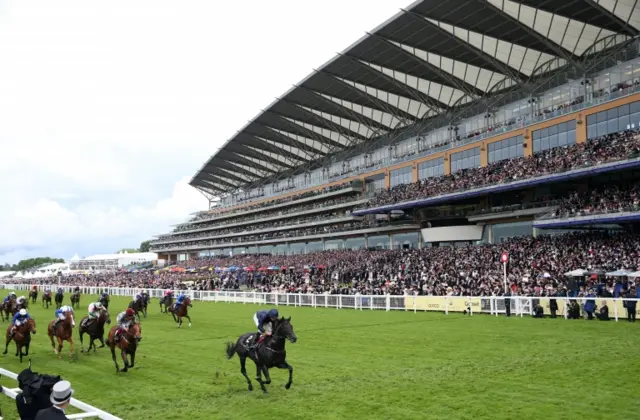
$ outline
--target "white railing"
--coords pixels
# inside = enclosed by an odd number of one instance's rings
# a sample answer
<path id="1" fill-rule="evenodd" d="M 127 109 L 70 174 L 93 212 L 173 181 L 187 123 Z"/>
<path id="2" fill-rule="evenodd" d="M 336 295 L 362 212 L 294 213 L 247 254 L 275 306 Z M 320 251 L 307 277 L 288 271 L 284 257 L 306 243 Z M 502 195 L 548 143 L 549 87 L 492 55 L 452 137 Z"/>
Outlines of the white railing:
<path id="1" fill-rule="evenodd" d="M 66 418 L 71 419 L 80 419 L 96 417 L 105 420 L 122 420 L 121 418 L 117 417 L 74 398 L 71 398 L 70 405 L 73 407 L 83 412 L 76 414 L 66 414 Z M 15 400 L 16 398 L 22 391 L 18 388 L 9 388 L 1 386 L 2 393 L 10 397 Z M 0 368 L 0 375 L 16 380 L 18 376 L 16 373 Z M 0 420 L 2 420 L 1 416 Z"/>
<path id="2" fill-rule="evenodd" d="M 213 291 L 179 290 L 175 289 L 175 293 L 184 293 L 194 300 L 225 303 L 235 303 L 303 307 L 367 310 L 381 310 L 388 311 L 395 310 L 416 312 L 421 311 L 467 313 L 471 315 L 480 313 L 498 316 L 506 313 L 506 298 L 499 296 L 475 297 L 443 296 L 390 295 L 358 295 L 296 294 L 229 291 Z M 543 307 L 544 315 L 551 315 L 550 304 L 554 299 L 558 307 L 556 315 L 568 318 L 567 302 L 574 300 L 583 304 L 588 300 L 594 300 L 599 308 L 602 301 L 606 301 L 611 319 L 618 321 L 620 317 L 626 317 L 627 313 L 623 301 L 637 301 L 639 300 L 618 298 L 529 297 L 523 296 L 513 296 L 509 298 L 510 313 L 516 316 L 532 315 L 537 303 Z M 79 288 L 83 294 L 96 296 L 106 290 L 112 296 L 124 296 L 131 297 L 146 290 L 152 298 L 162 298 L 166 289 L 155 289 L 83 286 Z M 33 286 L 26 284 L 0 284 L 0 288 L 15 291 L 28 290 Z M 68 294 L 76 286 L 59 286 Z M 59 287 L 52 285 L 50 289 L 54 291 Z"/>

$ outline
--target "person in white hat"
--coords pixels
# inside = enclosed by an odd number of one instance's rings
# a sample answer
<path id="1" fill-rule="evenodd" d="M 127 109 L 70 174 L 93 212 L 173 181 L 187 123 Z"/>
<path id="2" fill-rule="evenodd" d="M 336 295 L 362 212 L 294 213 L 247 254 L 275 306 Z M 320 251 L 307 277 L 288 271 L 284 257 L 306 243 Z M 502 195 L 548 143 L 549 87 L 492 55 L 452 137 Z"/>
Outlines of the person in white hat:
<path id="1" fill-rule="evenodd" d="M 55 384 L 51 393 L 50 400 L 53 406 L 39 411 L 34 420 L 55 420 L 66 419 L 65 410 L 68 406 L 71 398 L 74 392 L 69 381 L 60 381 Z"/>

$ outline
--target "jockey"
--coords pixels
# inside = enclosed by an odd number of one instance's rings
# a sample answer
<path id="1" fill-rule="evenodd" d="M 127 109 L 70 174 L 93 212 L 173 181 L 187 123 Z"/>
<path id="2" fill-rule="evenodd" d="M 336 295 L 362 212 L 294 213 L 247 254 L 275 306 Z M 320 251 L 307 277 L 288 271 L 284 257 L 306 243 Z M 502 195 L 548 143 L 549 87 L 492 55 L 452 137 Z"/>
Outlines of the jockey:
<path id="1" fill-rule="evenodd" d="M 3 303 L 6 303 L 11 300 L 16 299 L 16 294 L 14 292 L 10 292 L 10 294 L 5 297 L 3 301 Z"/>
<path id="2" fill-rule="evenodd" d="M 129 328 L 135 320 L 135 312 L 132 308 L 128 308 L 127 310 L 118 314 L 116 321 L 118 326 L 115 335 L 116 342 L 119 341 L 120 336 L 123 331 L 128 331 Z"/>
<path id="3" fill-rule="evenodd" d="M 108 291 L 107 293 L 106 291 L 102 293 L 101 296 L 102 299 L 109 300 L 109 296 Z"/>
<path id="4" fill-rule="evenodd" d="M 80 289 L 79 286 L 77 286 L 73 289 L 73 293 L 80 293 Z"/>
<path id="5" fill-rule="evenodd" d="M 277 309 L 273 308 L 268 311 L 264 310 L 258 311 L 254 314 L 253 320 L 259 332 L 260 333 L 255 335 L 254 342 L 251 346 L 251 349 L 255 347 L 262 341 L 264 336 L 270 336 L 272 333 L 272 329 L 273 323 L 279 318 L 279 314 Z"/>
<path id="6" fill-rule="evenodd" d="M 24 305 L 25 303 L 26 298 L 23 296 L 19 296 L 21 297 L 18 297 L 16 301 L 18 305 Z"/>
<path id="7" fill-rule="evenodd" d="M 84 325 L 85 327 L 98 318 L 101 312 L 104 308 L 104 307 L 101 302 L 94 302 L 89 305 L 88 310 L 88 317 L 85 322 Z"/>
<path id="8" fill-rule="evenodd" d="M 142 294 L 141 293 L 137 293 L 139 294 L 136 294 L 134 300 L 137 302 L 142 300 L 143 298 Z"/>
<path id="9" fill-rule="evenodd" d="M 176 311 L 181 304 L 182 306 L 182 304 L 186 298 L 186 296 L 184 293 L 180 293 L 177 298 L 174 307 L 174 308 Z"/>
<path id="10" fill-rule="evenodd" d="M 45 288 L 45 292 L 50 293 L 51 293 L 51 286 L 47 285 Z"/>
<path id="11" fill-rule="evenodd" d="M 164 298 L 171 297 L 173 297 L 173 291 L 171 290 L 165 290 L 164 293 Z"/>
<path id="12" fill-rule="evenodd" d="M 59 322 L 64 320 L 66 319 L 66 315 L 69 313 L 73 314 L 74 312 L 73 308 L 70 306 L 63 306 L 56 310 L 55 314 L 56 318 L 56 322 L 54 324 L 54 328 L 56 328 Z M 75 326 L 75 322 L 71 325 Z"/>
<path id="13" fill-rule="evenodd" d="M 29 320 L 31 318 L 26 309 L 22 309 L 14 315 L 13 320 L 13 325 L 10 332 L 10 337 L 14 337 L 13 336 L 17 327 L 21 325 L 25 322 Z"/>
<path id="14" fill-rule="evenodd" d="M 57 290 L 57 294 L 61 294 L 60 295 L 64 294 L 64 293 L 63 289 L 59 287 Z"/>

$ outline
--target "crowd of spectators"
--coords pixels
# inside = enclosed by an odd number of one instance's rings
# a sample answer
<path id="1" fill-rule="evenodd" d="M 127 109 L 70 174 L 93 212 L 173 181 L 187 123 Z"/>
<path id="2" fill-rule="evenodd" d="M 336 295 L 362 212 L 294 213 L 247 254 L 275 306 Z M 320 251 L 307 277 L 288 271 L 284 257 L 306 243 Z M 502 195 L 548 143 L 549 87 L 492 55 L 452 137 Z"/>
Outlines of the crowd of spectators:
<path id="1" fill-rule="evenodd" d="M 212 233 L 193 234 L 188 240 L 165 242 L 156 242 L 152 243 L 152 250 L 183 249 L 194 246 L 205 247 L 227 244 L 234 247 L 244 244 L 254 243 L 260 241 L 301 237 L 306 236 L 328 234 L 336 232 L 343 232 L 389 226 L 392 224 L 398 224 L 404 221 L 398 220 L 391 221 L 387 219 L 378 219 L 367 217 L 360 219 L 355 219 L 350 221 L 314 226 L 304 226 L 298 227 L 292 226 L 292 229 L 278 230 L 271 228 L 265 229 L 261 225 L 261 230 L 255 231 L 251 234 L 247 235 L 228 237 L 221 236 L 217 239 L 210 239 Z M 314 219 L 316 222 L 321 220 Z M 207 238 L 204 240 L 198 238 Z"/>
<path id="2" fill-rule="evenodd" d="M 347 196 L 343 197 L 331 198 L 325 200 L 313 203 L 294 206 L 287 208 L 261 212 L 243 217 L 225 219 L 215 222 L 192 225 L 181 225 L 175 229 L 172 234 L 160 235 L 158 240 L 167 240 L 193 233 L 200 233 L 204 231 L 216 231 L 215 235 L 226 233 L 232 230 L 225 228 L 225 226 L 234 227 L 242 224 L 242 230 L 257 230 L 246 228 L 247 222 L 257 221 L 252 226 L 266 223 L 273 224 L 275 219 L 282 224 L 297 224 L 296 220 L 305 219 L 311 217 L 304 214 L 300 216 L 286 216 L 315 210 L 312 217 L 323 217 L 322 209 L 334 206 L 345 205 L 334 211 L 326 210 L 330 214 L 335 214 L 341 211 L 352 209 L 348 204 L 358 201 L 361 198 L 357 196 Z"/>
<path id="3" fill-rule="evenodd" d="M 536 153 L 531 156 L 498 161 L 483 167 L 464 169 L 449 175 L 427 178 L 414 183 L 397 185 L 389 190 L 385 190 L 361 207 L 370 208 L 396 203 L 422 199 L 435 196 L 532 178 L 625 159 L 640 152 L 640 137 L 637 130 L 628 130 L 623 132 L 612 134 L 570 146 L 553 148 Z"/>
<path id="4" fill-rule="evenodd" d="M 625 183 L 609 185 L 605 185 L 591 190 L 571 193 L 568 197 L 564 198 L 559 204 L 551 213 L 542 216 L 542 218 L 566 218 L 584 216 L 607 213 L 614 213 L 636 211 L 640 211 L 640 180 L 629 184 Z"/>
<path id="5" fill-rule="evenodd" d="M 151 270 L 139 273 L 122 272 L 62 277 L 62 284 L 94 286 L 166 288 L 193 288 L 204 290 L 236 289 L 240 286 L 262 292 L 346 294 L 402 294 L 472 296 L 503 295 L 505 292 L 500 254 L 506 250 L 510 256 L 507 279 L 511 295 L 550 296 L 585 293 L 593 288 L 598 296 L 613 296 L 625 290 L 635 291 L 635 279 L 618 277 L 606 278 L 603 273 L 620 269 L 637 270 L 640 266 L 640 235 L 627 233 L 612 234 L 594 232 L 548 236 L 512 238 L 498 245 L 487 244 L 458 247 L 430 247 L 419 250 L 360 250 L 326 251 L 301 255 L 242 255 L 226 258 L 207 258 L 179 263 L 177 268 L 187 272 L 155 271 Z M 578 283 L 564 274 L 575 269 L 589 270 L 592 275 Z M 57 278 L 28 281 L 43 284 L 57 284 Z M 20 279 L 10 280 L 18 283 Z"/>
<path id="6" fill-rule="evenodd" d="M 267 208 L 272 206 L 328 193 L 349 187 L 351 182 L 346 182 L 339 184 L 326 187 L 311 191 L 307 191 L 302 193 L 254 204 L 241 207 L 234 206 L 221 208 L 214 211 L 200 212 L 186 224 L 202 221 L 208 219 L 213 219 L 222 215 L 229 215 L 259 209 Z"/>

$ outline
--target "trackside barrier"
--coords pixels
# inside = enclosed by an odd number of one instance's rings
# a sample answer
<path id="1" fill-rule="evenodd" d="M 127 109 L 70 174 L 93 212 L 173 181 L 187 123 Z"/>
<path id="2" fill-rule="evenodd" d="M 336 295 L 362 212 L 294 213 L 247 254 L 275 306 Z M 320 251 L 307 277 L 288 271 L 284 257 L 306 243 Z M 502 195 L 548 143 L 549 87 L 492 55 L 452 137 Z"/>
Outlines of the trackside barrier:
<path id="1" fill-rule="evenodd" d="M 105 420 L 122 420 L 121 418 L 117 417 L 74 398 L 71 398 L 70 405 L 82 411 L 82 413 L 74 414 L 66 414 L 66 418 L 71 419 L 98 418 Z M 15 400 L 16 398 L 22 391 L 18 388 L 9 388 L 2 386 L 2 393 L 10 397 Z M 17 381 L 18 375 L 10 371 L 0 368 L 0 376 L 5 376 Z M 0 420 L 2 420 L 1 416 Z"/>
<path id="2" fill-rule="evenodd" d="M 228 291 L 173 290 L 177 293 L 184 293 L 193 300 L 226 303 L 241 303 L 245 304 L 298 306 L 342 309 L 400 311 L 459 313 L 465 312 L 471 315 L 480 313 L 493 315 L 506 314 L 506 298 L 499 296 L 473 297 L 451 296 L 385 295 L 342 295 L 275 293 Z M 545 315 L 551 315 L 551 302 L 556 301 L 558 316 L 568 318 L 567 302 L 574 300 L 580 303 L 581 309 L 585 301 L 593 300 L 599 308 L 604 300 L 609 308 L 609 316 L 616 321 L 627 316 L 627 311 L 624 305 L 625 301 L 638 301 L 638 299 L 608 298 L 585 298 L 512 296 L 508 298 L 511 314 L 516 316 L 533 315 L 536 305 L 542 306 Z M 131 297 L 146 290 L 152 298 L 162 298 L 166 289 L 121 288 L 107 287 L 85 287 L 80 287 L 82 294 L 96 296 L 106 290 L 112 296 L 124 296 Z M 32 287 L 27 284 L 0 284 L 0 289 L 27 291 Z M 52 291 L 60 287 L 68 294 L 76 286 L 59 286 L 51 285 Z M 637 307 L 636 313 L 640 318 L 640 311 Z"/>

